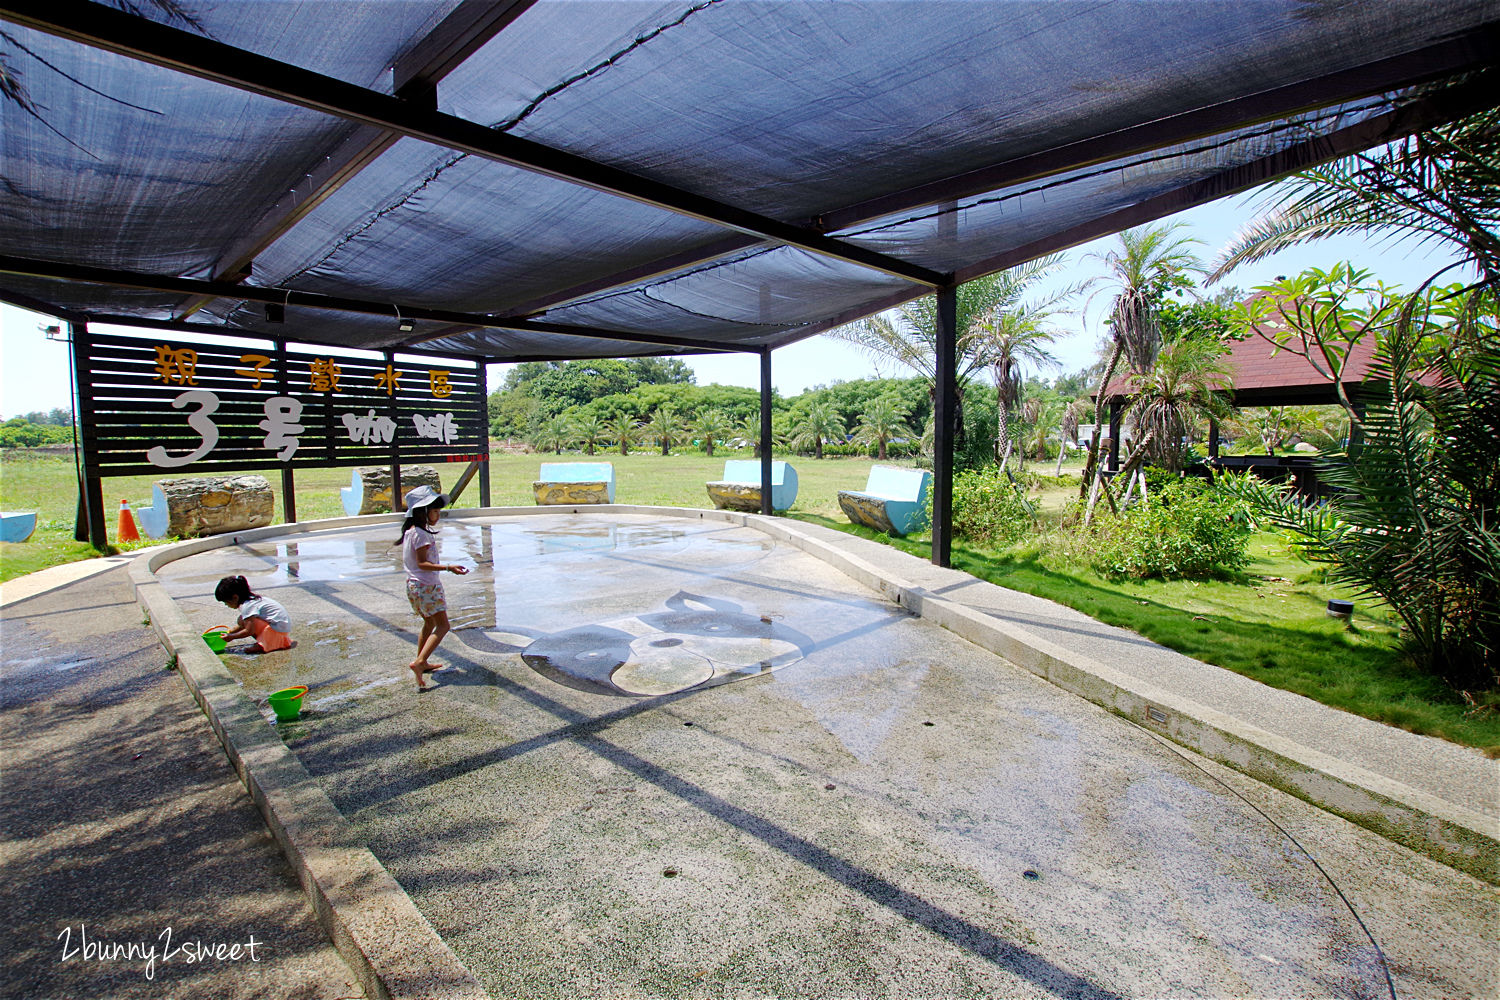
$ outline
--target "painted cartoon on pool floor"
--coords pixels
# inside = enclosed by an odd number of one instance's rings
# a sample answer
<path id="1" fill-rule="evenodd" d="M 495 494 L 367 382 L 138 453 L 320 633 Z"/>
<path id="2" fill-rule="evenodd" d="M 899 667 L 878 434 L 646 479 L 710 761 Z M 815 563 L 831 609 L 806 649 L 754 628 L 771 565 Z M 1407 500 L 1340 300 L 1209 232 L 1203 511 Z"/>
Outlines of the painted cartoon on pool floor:
<path id="1" fill-rule="evenodd" d="M 523 626 L 499 625 L 492 629 L 455 629 L 461 642 L 482 653 L 520 653 L 524 661 L 540 674 L 569 687 L 599 693 L 630 696 L 657 696 L 754 675 L 799 661 L 816 646 L 809 636 L 762 616 L 746 613 L 734 602 L 679 592 L 665 602 L 665 610 L 550 632 Z"/>

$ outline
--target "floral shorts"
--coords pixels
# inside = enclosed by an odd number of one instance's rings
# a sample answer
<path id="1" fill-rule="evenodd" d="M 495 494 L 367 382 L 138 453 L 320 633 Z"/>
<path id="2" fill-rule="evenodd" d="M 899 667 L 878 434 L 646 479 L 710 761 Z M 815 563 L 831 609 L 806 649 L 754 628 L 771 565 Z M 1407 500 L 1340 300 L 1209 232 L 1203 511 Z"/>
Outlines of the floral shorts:
<path id="1" fill-rule="evenodd" d="M 409 579 L 407 583 L 407 593 L 411 607 L 416 614 L 424 618 L 446 611 L 446 601 L 442 583 L 424 583 Z"/>

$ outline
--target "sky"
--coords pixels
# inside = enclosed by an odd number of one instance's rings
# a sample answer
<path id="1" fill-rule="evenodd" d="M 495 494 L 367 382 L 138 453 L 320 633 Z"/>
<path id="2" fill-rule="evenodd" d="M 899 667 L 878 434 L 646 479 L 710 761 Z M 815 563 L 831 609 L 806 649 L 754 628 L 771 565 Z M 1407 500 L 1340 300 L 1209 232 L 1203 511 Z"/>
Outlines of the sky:
<path id="1" fill-rule="evenodd" d="M 0 303 L 0 415 L 7 418 L 25 413 L 69 407 L 70 383 L 67 343 L 47 340 L 40 328 L 57 322 L 51 318 Z M 1360 236 L 1345 236 L 1296 248 L 1233 272 L 1224 282 L 1247 290 L 1312 266 L 1325 268 L 1346 259 L 1386 283 L 1410 290 L 1454 259 L 1449 255 L 1409 242 L 1394 245 Z M 875 359 L 855 346 L 819 335 L 772 353 L 772 382 L 783 397 L 795 396 L 813 386 L 868 377 L 906 377 L 912 373 L 888 360 Z M 1060 336 L 1050 348 L 1060 367 L 1037 375 L 1069 374 L 1088 366 L 1095 358 L 1111 293 L 1106 290 L 1078 302 L 1079 314 L 1060 320 Z M 1170 218 L 1188 224 L 1182 232 L 1203 242 L 1197 250 L 1206 261 L 1213 258 L 1254 214 L 1255 191 L 1195 208 Z M 718 383 L 759 388 L 759 361 L 757 355 L 685 356 L 700 384 Z M 1103 262 L 1092 258 L 1116 244 L 1116 237 L 1108 237 L 1067 251 L 1068 265 L 1051 280 L 1060 287 L 1103 273 Z M 498 385 L 507 366 L 490 367 L 490 386 Z"/>

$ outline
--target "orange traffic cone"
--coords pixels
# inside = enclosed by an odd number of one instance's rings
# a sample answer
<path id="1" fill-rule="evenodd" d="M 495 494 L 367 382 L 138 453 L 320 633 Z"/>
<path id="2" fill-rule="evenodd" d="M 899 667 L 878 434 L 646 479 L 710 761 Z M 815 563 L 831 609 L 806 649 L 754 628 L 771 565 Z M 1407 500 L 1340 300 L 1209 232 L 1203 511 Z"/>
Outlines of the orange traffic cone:
<path id="1" fill-rule="evenodd" d="M 117 535 L 117 542 L 140 541 L 140 536 L 127 501 L 122 499 L 118 520 Z"/>

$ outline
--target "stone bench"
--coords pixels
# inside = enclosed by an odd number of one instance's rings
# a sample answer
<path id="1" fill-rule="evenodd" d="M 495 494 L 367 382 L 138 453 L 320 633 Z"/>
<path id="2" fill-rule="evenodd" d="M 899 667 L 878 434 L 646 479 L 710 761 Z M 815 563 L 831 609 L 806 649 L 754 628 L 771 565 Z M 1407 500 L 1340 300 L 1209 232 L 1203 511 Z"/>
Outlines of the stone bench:
<path id="1" fill-rule="evenodd" d="M 267 479 L 258 475 L 194 477 L 159 480 L 153 486 L 153 504 L 133 511 L 140 530 L 153 539 L 168 537 L 194 538 L 267 526 L 273 521 L 275 506 L 274 494 Z"/>
<path id="2" fill-rule="evenodd" d="M 0 541 L 16 543 L 28 541 L 34 531 L 37 523 L 37 512 L 0 512 Z"/>
<path id="3" fill-rule="evenodd" d="M 392 512 L 390 466 L 357 468 L 352 471 L 350 486 L 341 489 L 340 493 L 344 511 L 349 516 Z M 426 485 L 442 493 L 439 472 L 431 466 L 419 465 L 401 467 L 401 488 L 403 496 L 417 486 Z"/>
<path id="4" fill-rule="evenodd" d="M 615 476 L 612 464 L 607 462 L 582 462 L 578 463 L 541 463 L 538 479 L 533 484 L 536 505 L 548 505 L 610 504 L 614 502 L 615 488 Z"/>
<path id="5" fill-rule="evenodd" d="M 851 521 L 888 534 L 903 535 L 926 526 L 927 519 L 926 506 L 931 477 L 929 471 L 876 465 L 871 468 L 866 487 L 863 491 L 838 491 L 838 501 L 842 510 Z"/>
<path id="6" fill-rule="evenodd" d="M 711 481 L 706 484 L 708 495 L 717 509 L 730 509 L 758 513 L 762 508 L 761 479 L 761 462 L 757 460 L 730 460 L 725 463 L 722 481 Z M 797 473 L 791 465 L 782 461 L 773 461 L 772 465 L 772 510 L 785 511 L 794 504 L 798 490 Z"/>

